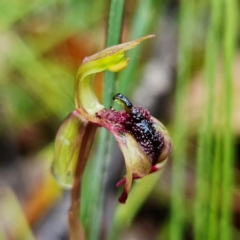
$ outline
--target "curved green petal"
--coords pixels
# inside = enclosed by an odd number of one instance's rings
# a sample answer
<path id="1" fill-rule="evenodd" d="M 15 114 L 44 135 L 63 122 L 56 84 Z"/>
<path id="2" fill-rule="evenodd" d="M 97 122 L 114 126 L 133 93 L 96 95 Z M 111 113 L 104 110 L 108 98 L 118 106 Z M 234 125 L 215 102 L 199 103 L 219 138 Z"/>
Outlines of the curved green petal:
<path id="1" fill-rule="evenodd" d="M 94 115 L 98 112 L 104 108 L 104 106 L 100 104 L 94 92 L 93 87 L 94 74 L 106 70 L 116 72 L 121 70 L 127 66 L 129 59 L 124 57 L 125 51 L 135 47 L 142 41 L 146 39 L 154 37 L 154 35 L 147 35 L 147 36 L 125 43 L 110 47 L 99 52 L 91 56 L 87 57 L 83 60 L 83 63 L 78 70 L 77 75 L 75 81 L 75 100 L 76 108 L 82 108 L 87 114 Z"/>
<path id="2" fill-rule="evenodd" d="M 133 137 L 131 134 L 125 133 L 125 134 L 120 136 L 115 134 L 114 135 L 122 152 L 124 156 L 126 168 L 126 173 L 125 178 L 123 182 L 125 185 L 123 192 L 119 199 L 120 203 L 125 203 L 127 199 L 129 191 L 130 191 L 132 183 L 133 178 L 141 178 L 145 176 L 150 173 L 152 166 L 151 159 L 146 155 L 137 142 Z M 119 186 L 121 185 L 120 183 Z"/>

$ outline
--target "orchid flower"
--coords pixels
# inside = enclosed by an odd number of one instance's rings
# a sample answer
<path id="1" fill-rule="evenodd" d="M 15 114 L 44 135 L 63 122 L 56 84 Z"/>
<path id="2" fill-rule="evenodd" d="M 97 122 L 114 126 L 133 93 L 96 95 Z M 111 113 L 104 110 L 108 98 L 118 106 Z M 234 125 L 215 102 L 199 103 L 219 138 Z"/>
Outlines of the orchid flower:
<path id="1" fill-rule="evenodd" d="M 161 122 L 151 116 L 149 112 L 141 107 L 133 106 L 131 102 L 122 94 L 117 94 L 112 98 L 123 106 L 123 110 L 117 111 L 112 108 L 107 109 L 98 101 L 93 88 L 94 74 L 100 72 L 107 70 L 114 72 L 124 69 L 128 64 L 129 59 L 125 58 L 125 51 L 135 47 L 142 41 L 149 38 L 154 37 L 154 35 L 149 35 L 133 41 L 113 46 L 84 59 L 82 65 L 79 67 L 75 81 L 75 102 L 76 108 L 64 121 L 61 125 L 56 136 L 55 145 L 54 159 L 52 167 L 53 173 L 59 183 L 67 187 L 71 187 L 73 183 L 76 165 L 79 163 L 83 171 L 89 155 L 95 136 L 98 127 L 104 127 L 114 136 L 124 156 L 126 168 L 126 174 L 124 178 L 117 183 L 117 186 L 125 185 L 123 192 L 119 199 L 120 203 L 125 203 L 132 184 L 133 179 L 141 178 L 161 168 L 167 159 L 172 149 L 171 140 L 166 129 Z"/>

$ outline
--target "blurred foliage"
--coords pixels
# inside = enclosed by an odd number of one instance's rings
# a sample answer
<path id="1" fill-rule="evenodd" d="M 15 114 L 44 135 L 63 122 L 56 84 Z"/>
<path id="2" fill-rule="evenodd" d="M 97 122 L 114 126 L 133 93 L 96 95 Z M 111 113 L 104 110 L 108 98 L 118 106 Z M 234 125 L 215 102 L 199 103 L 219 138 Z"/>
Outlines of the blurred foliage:
<path id="1" fill-rule="evenodd" d="M 152 238 L 177 240 L 182 239 L 238 239 L 240 235 L 239 212 L 239 143 L 240 130 L 239 125 L 240 88 L 239 59 L 239 2 L 235 0 L 171 1 L 143 0 L 125 1 L 123 19 L 122 40 L 132 40 L 145 34 L 160 32 L 164 38 L 164 31 L 159 31 L 161 23 L 170 19 L 174 22 L 174 28 L 178 51 L 176 65 L 172 79 L 174 91 L 174 95 L 169 97 L 171 118 L 167 124 L 174 143 L 173 156 L 163 173 L 154 174 L 136 183 L 126 205 L 112 204 L 116 210 L 113 220 L 108 226 L 93 225 L 97 230 L 101 230 L 110 239 L 121 239 L 133 230 L 141 232 L 147 226 L 146 222 L 136 229 L 145 208 L 154 205 L 158 218 L 150 218 L 156 226 L 152 232 Z M 111 1 L 43 0 L 30 1 L 4 0 L 0 2 L 0 138 L 0 182 L 7 190 L 0 193 L 0 209 L 10 217 L 4 222 L 0 221 L 0 239 L 7 239 L 6 230 L 6 223 L 20 217 L 22 225 L 7 226 L 7 230 L 14 237 L 20 226 L 29 239 L 33 239 L 32 228 L 58 199 L 61 192 L 49 174 L 50 165 L 53 157 L 53 149 L 52 145 L 57 128 L 62 120 L 74 109 L 73 90 L 75 74 L 84 57 L 92 54 L 104 48 L 105 44 L 111 45 L 116 43 L 107 40 L 107 23 Z M 114 76 L 117 80 L 116 90 L 130 96 L 138 86 L 148 60 L 155 48 L 152 44 L 132 50 L 128 55 L 131 59 L 128 68 L 119 74 Z M 94 191 L 96 179 L 92 182 L 92 175 L 87 174 L 85 178 L 85 189 L 81 201 L 93 211 L 92 219 L 103 219 L 108 217 L 102 211 L 103 191 Z M 94 151 L 89 166 L 95 173 L 100 171 L 104 185 L 107 165 L 96 165 Z M 103 76 L 98 75 L 95 87 L 98 96 L 102 97 L 103 87 Z M 92 194 L 100 198 L 96 203 L 90 202 L 88 197 Z M 85 215 L 87 223 L 92 224 L 93 220 L 89 221 Z M 121 26 L 115 30 L 120 34 Z M 160 112 L 161 103 L 157 103 Z M 162 44 L 156 40 L 155 45 Z M 172 27 L 169 21 L 166 26 Z M 110 151 L 106 157 L 110 159 Z M 20 170 L 23 175 L 17 175 Z M 195 142 L 190 146 L 189 141 Z"/>
<path id="2" fill-rule="evenodd" d="M 5 235 L 2 231 L 1 234 L 1 239 L 20 239 L 33 240 L 34 238 L 31 229 L 30 229 L 20 205 L 14 194 L 10 189 L 6 188 L 1 188 L 1 195 L 2 193 L 1 200 L 0 210 L 1 216 L 1 227 L 3 226 L 5 231 L 9 233 Z M 14 224 L 14 226 L 12 226 L 15 219 L 18 219 L 18 224 Z"/>

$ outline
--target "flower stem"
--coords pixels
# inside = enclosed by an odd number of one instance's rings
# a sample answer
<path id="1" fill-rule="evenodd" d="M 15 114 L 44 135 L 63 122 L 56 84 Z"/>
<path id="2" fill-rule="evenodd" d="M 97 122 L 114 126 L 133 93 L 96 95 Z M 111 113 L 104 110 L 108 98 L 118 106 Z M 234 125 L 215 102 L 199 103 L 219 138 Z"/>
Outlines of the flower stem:
<path id="1" fill-rule="evenodd" d="M 109 18 L 108 27 L 108 34 L 107 38 L 106 47 L 109 47 L 117 44 L 120 43 L 120 39 L 122 30 L 122 20 L 124 5 L 124 0 L 112 0 L 111 3 Z M 107 71 L 105 72 L 104 85 L 104 97 L 103 101 L 106 108 L 109 108 L 112 102 L 112 98 L 116 89 L 116 73 L 112 73 L 112 72 Z"/>
<path id="2" fill-rule="evenodd" d="M 82 154 L 78 156 L 80 160 L 77 161 L 77 164 L 75 172 L 74 181 L 72 189 L 72 198 L 71 207 L 69 213 L 69 220 L 70 236 L 70 240 L 80 239 L 85 240 L 86 238 L 86 234 L 82 225 L 81 222 L 77 221 L 77 216 L 80 211 L 81 204 L 80 203 L 82 176 L 92 147 L 93 139 L 95 138 L 97 127 L 93 123 L 89 122 L 87 125 L 86 130 L 83 136 L 83 143 L 82 143 L 80 151 L 78 151 Z"/>

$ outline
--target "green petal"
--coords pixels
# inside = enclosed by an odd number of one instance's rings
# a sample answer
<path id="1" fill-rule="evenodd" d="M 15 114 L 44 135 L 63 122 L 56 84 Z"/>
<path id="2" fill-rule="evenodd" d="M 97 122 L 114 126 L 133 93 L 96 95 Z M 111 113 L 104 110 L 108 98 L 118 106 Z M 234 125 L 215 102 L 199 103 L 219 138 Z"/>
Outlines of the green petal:
<path id="1" fill-rule="evenodd" d="M 154 37 L 154 35 L 150 35 L 125 43 L 113 46 L 91 56 L 84 59 L 83 63 L 78 70 L 75 82 L 75 100 L 76 108 L 82 108 L 87 114 L 94 115 L 98 112 L 104 108 L 104 106 L 100 104 L 94 92 L 93 88 L 94 74 L 100 72 L 107 70 L 115 72 L 119 71 L 126 67 L 128 63 L 129 59 L 124 57 L 125 51 L 135 47 L 142 41 L 146 39 Z"/>
<path id="2" fill-rule="evenodd" d="M 127 168 L 128 169 L 126 170 L 131 169 L 132 174 L 133 174 L 141 178 L 148 174 L 150 172 L 152 165 L 151 160 L 144 152 L 133 136 L 131 134 L 125 133 L 124 136 L 123 140 L 120 142 L 118 142 L 124 156 Z"/>
<path id="3" fill-rule="evenodd" d="M 113 46 L 105 49 L 91 56 L 87 57 L 84 59 L 84 63 L 91 61 L 92 61 L 104 58 L 108 56 L 115 55 L 125 51 L 131 49 L 135 47 L 143 41 L 149 38 L 152 38 L 156 36 L 152 34 L 145 36 L 132 41 L 131 41 Z"/>
<path id="4" fill-rule="evenodd" d="M 78 158 L 80 149 L 82 142 L 82 136 L 84 135 L 88 122 L 85 118 L 81 117 L 81 116 L 76 109 L 67 117 L 61 125 L 56 136 L 54 150 L 54 160 L 52 166 L 52 171 L 54 176 L 59 184 L 69 189 L 73 184 L 74 172 Z"/>
<path id="5" fill-rule="evenodd" d="M 129 191 L 130 191 L 132 183 L 132 179 L 135 178 L 141 178 L 145 176 L 150 173 L 152 165 L 151 163 L 151 159 L 146 155 L 137 142 L 132 136 L 132 135 L 127 133 L 125 134 L 120 136 L 115 134 L 114 135 L 122 152 L 124 156 L 126 168 L 125 182 L 125 186 L 122 194 L 119 199 L 120 203 L 125 203 L 127 199 Z"/>

